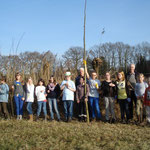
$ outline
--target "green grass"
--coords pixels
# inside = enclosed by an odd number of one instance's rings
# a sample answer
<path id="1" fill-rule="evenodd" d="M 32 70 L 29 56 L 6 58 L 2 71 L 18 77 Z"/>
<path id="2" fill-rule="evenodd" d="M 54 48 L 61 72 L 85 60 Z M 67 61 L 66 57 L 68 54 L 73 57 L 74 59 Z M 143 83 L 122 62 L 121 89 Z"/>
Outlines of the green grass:
<path id="1" fill-rule="evenodd" d="M 48 122 L 46 123 L 42 121 L 36 122 L 20 121 L 13 120 L 9 121 L 0 121 L 0 150 L 7 149 L 13 150 L 20 149 L 25 149 L 38 150 L 42 149 L 59 150 L 95 150 L 104 149 L 115 150 L 113 149 L 119 150 L 123 149 L 128 150 L 128 149 L 133 150 L 150 149 L 150 128 L 146 126 L 145 127 L 133 125 L 119 124 L 120 123 L 114 124 L 110 124 L 99 122 L 87 124 L 88 123 L 81 123 L 74 121 L 70 123 L 60 122 Z"/>

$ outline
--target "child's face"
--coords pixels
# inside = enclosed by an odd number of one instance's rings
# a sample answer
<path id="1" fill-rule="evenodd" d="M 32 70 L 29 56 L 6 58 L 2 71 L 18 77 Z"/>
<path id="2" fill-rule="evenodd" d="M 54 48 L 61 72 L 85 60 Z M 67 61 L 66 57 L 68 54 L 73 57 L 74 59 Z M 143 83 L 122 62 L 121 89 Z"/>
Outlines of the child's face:
<path id="1" fill-rule="evenodd" d="M 43 84 L 43 82 L 40 81 L 39 84 L 41 87 Z"/>
<path id="2" fill-rule="evenodd" d="M 83 84 L 84 82 L 83 78 L 80 78 L 80 84 Z"/>
<path id="3" fill-rule="evenodd" d="M 2 80 L 0 82 L 2 84 L 6 83 Z"/>
<path id="4" fill-rule="evenodd" d="M 144 77 L 142 75 L 141 77 L 140 75 L 139 80 L 140 83 L 144 81 Z"/>
<path id="5" fill-rule="evenodd" d="M 121 80 L 122 80 L 122 74 L 120 73 L 118 73 L 118 79 Z"/>
<path id="6" fill-rule="evenodd" d="M 108 73 L 106 73 L 106 80 L 110 80 L 110 74 Z"/>
<path id="7" fill-rule="evenodd" d="M 17 75 L 16 78 L 16 80 L 20 80 L 21 76 L 19 75 Z"/>
<path id="8" fill-rule="evenodd" d="M 66 76 L 66 80 L 69 81 L 71 77 L 72 76 Z"/>
<path id="9" fill-rule="evenodd" d="M 33 82 L 31 78 L 29 78 L 28 81 L 30 83 L 32 83 Z"/>
<path id="10" fill-rule="evenodd" d="M 92 79 L 95 80 L 97 76 L 97 74 L 96 73 L 92 73 Z"/>
<path id="11" fill-rule="evenodd" d="M 54 82 L 54 78 L 52 76 L 50 79 L 50 82 L 54 83 L 52 82 Z"/>

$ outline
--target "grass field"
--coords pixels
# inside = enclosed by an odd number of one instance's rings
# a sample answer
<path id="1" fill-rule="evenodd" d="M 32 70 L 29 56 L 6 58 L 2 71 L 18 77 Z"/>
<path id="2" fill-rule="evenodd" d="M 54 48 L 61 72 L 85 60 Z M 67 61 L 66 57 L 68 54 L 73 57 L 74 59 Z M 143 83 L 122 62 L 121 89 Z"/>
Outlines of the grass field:
<path id="1" fill-rule="evenodd" d="M 88 124 L 86 123 L 81 123 L 74 121 L 70 123 L 60 122 L 47 122 L 41 121 L 37 122 L 19 121 L 13 120 L 9 121 L 5 121 L 1 120 L 0 123 L 0 150 L 7 149 L 12 150 L 21 149 L 19 150 L 25 149 L 38 150 L 43 149 L 58 150 L 95 150 L 104 149 L 115 150 L 113 149 L 120 150 L 139 150 L 143 149 L 148 150 L 150 149 L 150 127 L 146 126 L 145 127 L 133 125 L 129 125 L 117 123 L 115 124 L 111 124 L 100 122 L 96 122 Z"/>

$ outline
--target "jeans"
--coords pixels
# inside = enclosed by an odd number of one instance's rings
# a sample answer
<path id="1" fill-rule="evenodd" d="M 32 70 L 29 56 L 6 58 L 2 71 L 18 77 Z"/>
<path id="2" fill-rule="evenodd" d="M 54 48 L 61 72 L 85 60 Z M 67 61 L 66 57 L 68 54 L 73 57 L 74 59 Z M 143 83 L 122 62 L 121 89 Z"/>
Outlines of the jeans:
<path id="1" fill-rule="evenodd" d="M 128 103 L 127 99 L 122 99 L 120 100 L 119 101 L 120 108 L 121 114 L 121 120 L 124 120 L 125 118 L 125 112 L 126 114 L 127 121 L 129 118 L 129 114 Z"/>
<path id="2" fill-rule="evenodd" d="M 45 116 L 47 116 L 46 103 L 47 102 L 42 101 L 38 101 L 38 107 L 37 112 L 37 116 L 39 116 L 41 112 L 42 104 L 43 106 L 43 111 Z"/>
<path id="3" fill-rule="evenodd" d="M 32 102 L 27 102 L 27 110 L 29 114 L 29 115 L 33 114 L 32 109 Z"/>
<path id="4" fill-rule="evenodd" d="M 18 97 L 16 96 L 14 96 L 14 100 L 16 105 L 16 114 L 19 115 L 23 115 L 23 107 L 24 101 L 22 100 L 22 96 L 19 95 Z"/>
<path id="5" fill-rule="evenodd" d="M 48 98 L 49 106 L 51 117 L 52 121 L 54 118 L 53 107 L 54 107 L 58 120 L 60 120 L 60 116 L 57 105 L 57 102 L 56 98 Z"/>
<path id="6" fill-rule="evenodd" d="M 63 105 L 64 103 L 64 109 L 65 117 L 66 119 L 71 118 L 72 120 L 73 112 L 73 105 L 74 101 L 70 100 L 64 100 Z"/>
<path id="7" fill-rule="evenodd" d="M 105 116 L 106 120 L 109 120 L 109 114 L 111 113 L 113 119 L 115 119 L 115 115 L 114 106 L 115 99 L 112 97 L 104 97 L 105 105 Z"/>
<path id="8" fill-rule="evenodd" d="M 101 117 L 100 109 L 99 104 L 99 98 L 93 97 L 89 97 L 90 111 L 91 109 L 90 113 L 91 111 L 91 116 L 92 118 L 96 118 L 95 111 L 97 112 L 97 118 L 100 119 Z"/>

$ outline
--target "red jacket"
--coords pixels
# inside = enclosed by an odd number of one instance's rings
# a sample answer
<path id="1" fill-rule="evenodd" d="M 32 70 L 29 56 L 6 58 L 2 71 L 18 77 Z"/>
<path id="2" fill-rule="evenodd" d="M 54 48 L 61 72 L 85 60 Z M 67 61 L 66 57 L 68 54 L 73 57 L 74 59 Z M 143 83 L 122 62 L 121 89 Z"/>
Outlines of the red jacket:
<path id="1" fill-rule="evenodd" d="M 150 86 L 147 88 L 146 89 L 144 97 L 144 105 L 149 106 L 150 106 Z"/>

